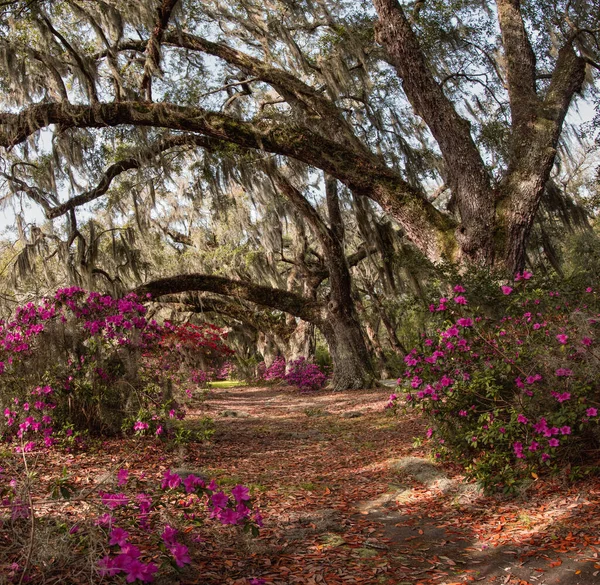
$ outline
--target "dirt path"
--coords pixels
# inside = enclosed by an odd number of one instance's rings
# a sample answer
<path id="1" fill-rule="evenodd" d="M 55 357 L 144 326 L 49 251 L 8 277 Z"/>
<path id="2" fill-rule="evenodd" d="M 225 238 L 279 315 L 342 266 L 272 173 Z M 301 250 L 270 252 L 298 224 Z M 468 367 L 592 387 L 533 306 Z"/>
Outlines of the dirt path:
<path id="1" fill-rule="evenodd" d="M 390 391 L 302 394 L 282 388 L 233 388 L 216 390 L 190 417 L 212 416 L 218 429 L 211 444 L 187 448 L 182 464 L 193 469 L 201 469 L 223 481 L 250 485 L 263 511 L 265 526 L 258 539 L 205 543 L 206 562 L 190 575 L 189 583 L 248 585 L 249 577 L 263 579 L 268 584 L 402 584 L 447 585 L 468 582 L 528 585 L 590 585 L 600 582 L 600 482 L 593 480 L 568 487 L 560 482 L 532 482 L 517 499 L 485 498 L 455 471 L 438 467 L 426 460 L 424 452 L 412 446 L 413 438 L 423 433 L 421 421 L 391 418 L 383 409 Z"/>

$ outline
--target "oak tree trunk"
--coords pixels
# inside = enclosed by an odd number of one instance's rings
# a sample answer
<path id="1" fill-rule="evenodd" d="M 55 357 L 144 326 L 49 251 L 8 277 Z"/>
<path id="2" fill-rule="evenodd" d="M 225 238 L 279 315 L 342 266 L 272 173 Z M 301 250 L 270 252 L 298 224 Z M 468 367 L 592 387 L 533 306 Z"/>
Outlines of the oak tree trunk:
<path id="1" fill-rule="evenodd" d="M 367 388 L 372 386 L 375 376 L 364 340 L 362 332 L 357 320 L 352 315 L 342 314 L 332 312 L 328 320 L 323 323 L 320 327 L 329 347 L 333 363 L 333 379 L 331 385 L 333 390 L 338 391 Z"/>

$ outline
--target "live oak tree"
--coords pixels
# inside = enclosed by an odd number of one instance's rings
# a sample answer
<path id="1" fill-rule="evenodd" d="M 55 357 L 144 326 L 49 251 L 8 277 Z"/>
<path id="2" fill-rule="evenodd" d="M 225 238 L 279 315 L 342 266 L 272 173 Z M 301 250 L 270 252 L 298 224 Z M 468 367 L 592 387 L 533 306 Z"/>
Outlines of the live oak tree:
<path id="1" fill-rule="evenodd" d="M 4 113 L 0 114 L 0 145 L 6 148 L 3 173 L 11 190 L 25 193 L 40 205 L 49 219 L 68 214 L 75 234 L 75 209 L 107 194 L 121 178 L 155 163 L 182 146 L 243 158 L 250 151 L 275 160 L 274 169 L 299 161 L 344 184 L 357 201 L 370 199 L 397 222 L 408 240 L 433 262 L 448 261 L 496 267 L 509 273 L 523 269 L 528 237 L 555 162 L 567 112 L 576 94 L 595 83 L 600 8 L 596 0 L 559 2 L 503 0 L 399 3 L 395 0 L 364 2 L 293 1 L 239 2 L 164 0 L 135 5 L 123 2 L 78 0 L 38 1 L 3 3 L 0 24 Z M 339 311 L 344 348 L 358 364 L 364 347 L 350 330 L 355 319 L 349 296 L 348 270 L 330 254 L 327 267 L 334 309 Z M 316 220 L 310 225 L 322 246 L 334 251 L 344 227 L 329 213 L 329 226 Z M 172 289 L 149 282 L 147 289 L 167 293 L 198 287 L 198 281 L 182 275 Z M 291 314 L 316 317 L 310 301 Z M 265 302 L 267 291 L 254 291 L 254 301 Z M 281 309 L 292 299 L 274 294 Z"/>
<path id="2" fill-rule="evenodd" d="M 294 274 L 301 282 L 300 291 L 292 291 L 258 285 L 249 280 L 242 280 L 204 274 L 186 274 L 154 280 L 136 289 L 140 294 L 150 293 L 154 298 L 172 294 L 193 291 L 210 292 L 285 312 L 307 323 L 313 324 L 321 331 L 327 342 L 332 358 L 334 369 L 333 387 L 338 389 L 359 388 L 371 385 L 375 376 L 356 311 L 352 291 L 350 268 L 367 257 L 368 250 L 366 244 L 347 257 L 344 241 L 344 225 L 335 178 L 325 178 L 325 191 L 328 225 L 304 195 L 280 169 L 269 168 L 269 177 L 275 187 L 309 227 L 319 248 L 318 262 L 309 264 L 298 259 L 294 264 Z M 289 327 L 271 327 L 266 323 L 265 329 L 270 330 L 283 346 L 292 346 L 294 337 Z M 319 287 L 327 278 L 328 288 L 325 296 L 318 294 Z M 219 312 L 231 315 L 231 305 L 225 306 L 221 302 Z M 259 320 L 254 318 L 256 328 L 260 328 Z"/>

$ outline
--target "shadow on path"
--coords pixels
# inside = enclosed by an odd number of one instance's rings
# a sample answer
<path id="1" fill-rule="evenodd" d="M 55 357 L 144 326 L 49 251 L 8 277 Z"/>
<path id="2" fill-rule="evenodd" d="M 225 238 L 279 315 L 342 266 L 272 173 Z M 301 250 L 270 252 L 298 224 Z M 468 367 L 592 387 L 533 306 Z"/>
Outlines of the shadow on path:
<path id="1" fill-rule="evenodd" d="M 206 566 L 202 583 L 248 584 L 248 574 L 275 584 L 349 583 L 446 585 L 467 582 L 530 585 L 590 585 L 600 582 L 600 519 L 600 482 L 572 486 L 535 482 L 516 500 L 484 497 L 455 470 L 441 468 L 425 459 L 422 451 L 411 446 L 414 437 L 423 434 L 420 420 L 392 418 L 383 410 L 390 390 L 302 394 L 287 388 L 262 387 L 215 390 L 191 417 L 209 415 L 216 421 L 217 431 L 211 445 L 189 449 L 186 461 L 225 481 L 249 483 L 265 515 L 265 527 L 259 539 L 225 552 L 225 559 Z"/>

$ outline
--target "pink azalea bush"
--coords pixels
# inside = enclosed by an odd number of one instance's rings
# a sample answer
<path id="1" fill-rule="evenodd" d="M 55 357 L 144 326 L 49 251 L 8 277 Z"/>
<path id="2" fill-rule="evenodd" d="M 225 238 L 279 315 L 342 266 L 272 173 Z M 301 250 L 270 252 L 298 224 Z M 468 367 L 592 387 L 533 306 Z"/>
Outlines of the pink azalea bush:
<path id="1" fill-rule="evenodd" d="M 168 469 L 162 477 L 161 490 L 151 495 L 144 492 L 128 497 L 122 493 L 100 493 L 102 503 L 108 511 L 99 516 L 96 522 L 104 527 L 110 552 L 98 560 L 96 567 L 100 577 L 124 576 L 127 582 L 152 582 L 156 573 L 163 567 L 172 566 L 180 569 L 192 563 L 190 545 L 194 538 L 189 536 L 195 526 L 199 525 L 203 515 L 200 511 L 207 511 L 208 517 L 226 525 L 239 526 L 255 535 L 262 524 L 261 514 L 253 508 L 249 488 L 237 484 L 229 495 L 222 491 L 214 480 L 207 484 L 203 479 L 192 474 L 184 478 Z M 160 521 L 161 512 L 166 506 L 179 510 L 181 516 L 176 520 L 178 528 Z"/>
<path id="2" fill-rule="evenodd" d="M 170 427 L 170 420 L 183 417 L 182 405 L 174 398 L 173 387 L 189 382 L 192 367 L 199 364 L 213 366 L 232 351 L 225 345 L 223 332 L 215 326 L 174 325 L 170 323 L 159 324 L 146 318 L 146 308 L 134 293 L 120 299 L 72 287 L 57 291 L 54 298 L 17 308 L 13 320 L 0 323 L 0 404 L 5 412 L 5 424 L 0 423 L 0 438 L 7 440 L 16 437 L 17 429 L 12 423 L 20 410 L 27 411 L 36 422 L 31 429 L 37 432 L 43 416 L 52 417 L 54 426 L 72 425 L 74 430 L 102 434 L 119 432 L 122 425 L 128 431 L 160 433 Z M 52 401 L 45 400 L 51 394 Z"/>
<path id="3" fill-rule="evenodd" d="M 6 457 L 0 470 L 0 541 L 9 543 L 11 530 L 19 533 L 16 542 L 25 542 L 30 535 L 31 497 L 36 485 L 35 464 L 43 459 L 52 461 L 52 448 L 78 446 L 83 429 L 102 435 L 116 431 L 104 419 L 116 419 L 133 437 L 160 439 L 169 433 L 171 421 L 184 417 L 184 410 L 173 397 L 174 386 L 188 384 L 193 367 L 223 368 L 223 357 L 230 355 L 221 330 L 214 326 L 159 324 L 146 318 L 146 308 L 134 294 L 118 299 L 74 287 L 57 291 L 54 298 L 17 308 L 12 320 L 0 323 L 0 441 L 13 457 Z M 98 560 L 94 571 L 108 581 L 151 582 L 157 572 L 168 566 L 180 569 L 192 562 L 191 532 L 204 523 L 205 516 L 224 525 L 239 526 L 255 535 L 262 522 L 259 511 L 254 510 L 248 487 L 236 485 L 228 495 L 213 481 L 207 484 L 195 475 L 182 476 L 166 471 L 159 490 L 135 471 L 121 468 L 116 474 L 117 489 L 86 490 L 84 501 L 102 509 L 100 515 L 69 527 L 69 535 L 82 542 L 103 537 L 110 552 Z M 51 479 L 52 497 L 68 499 L 76 494 L 65 470 Z M 17 582 L 27 582 L 37 572 L 29 556 L 24 564 L 11 571 Z M 166 511 L 174 518 L 177 528 L 164 523 Z M 27 549 L 12 547 L 17 554 L 27 555 Z M 36 536 L 46 519 L 36 521 Z M 45 502 L 44 515 L 48 513 L 49 502 Z"/>
<path id="4" fill-rule="evenodd" d="M 270 366 L 264 371 L 263 378 L 266 381 L 280 381 L 284 379 L 286 372 L 286 362 L 284 356 L 277 356 Z"/>
<path id="5" fill-rule="evenodd" d="M 547 471 L 592 471 L 600 444 L 599 422 L 600 398 L 600 351 L 597 347 L 600 318 L 597 295 L 590 286 L 586 292 L 548 290 L 531 280 L 532 274 L 527 271 L 516 276 L 514 283 L 497 285 L 486 298 L 471 296 L 463 284 L 457 286 L 462 298 L 459 304 L 443 298 L 430 306 L 431 315 L 440 325 L 423 339 L 422 347 L 411 351 L 405 358 L 407 369 L 398 381 L 398 391 L 390 397 L 389 407 L 418 408 L 430 422 L 426 435 L 437 457 L 447 457 L 459 462 L 487 489 L 510 489 L 524 478 Z"/>
<path id="6" fill-rule="evenodd" d="M 209 482 L 192 474 L 183 477 L 170 470 L 165 471 L 159 486 L 139 472 L 121 468 L 116 475 L 117 489 L 105 491 L 107 482 L 96 491 L 86 490 L 85 502 L 92 504 L 97 513 L 69 527 L 69 534 L 78 542 L 93 540 L 101 545 L 90 548 L 88 560 L 82 559 L 84 568 L 93 568 L 87 580 L 96 583 L 96 575 L 114 583 L 114 576 L 122 576 L 127 583 L 152 582 L 158 573 L 171 574 L 192 563 L 194 555 L 194 543 L 204 540 L 201 530 L 207 520 L 213 520 L 225 526 L 237 527 L 256 536 L 262 524 L 261 512 L 253 505 L 249 488 L 239 483 L 227 493 L 213 480 Z M 22 531 L 18 538 L 21 543 L 29 535 L 31 512 L 28 497 L 22 493 L 21 479 L 7 478 L 19 472 L 16 467 L 12 469 L 0 468 L 0 486 L 1 490 L 0 537 L 5 544 L 11 542 L 11 531 Z M 21 565 L 15 561 L 18 571 L 13 571 L 17 583 L 22 576 L 19 572 L 25 571 L 26 582 L 41 576 L 37 571 L 42 570 L 46 578 L 53 567 L 46 562 L 42 568 L 31 563 Z M 58 497 L 67 499 L 78 494 L 70 489 L 61 491 Z M 15 554 L 26 554 L 26 549 L 13 548 L 12 557 L 22 562 Z M 45 524 L 44 516 L 36 509 L 38 526 Z M 43 508 L 44 515 L 49 512 L 47 501 Z M 62 480 L 61 485 L 65 490 L 69 483 Z M 57 571 L 64 570 L 62 563 L 58 563 Z M 65 504 L 57 503 L 58 511 Z M 4 568 L 0 567 L 0 580 Z"/>
<path id="7" fill-rule="evenodd" d="M 314 391 L 323 388 L 327 381 L 327 377 L 321 370 L 317 364 L 308 361 L 305 357 L 301 357 L 288 363 L 283 356 L 278 356 L 271 365 L 265 371 L 262 378 L 266 381 L 281 381 L 297 388 L 302 391 Z"/>
<path id="8" fill-rule="evenodd" d="M 288 366 L 288 370 L 283 379 L 289 384 L 303 391 L 313 391 L 318 390 L 324 387 L 327 381 L 327 377 L 320 369 L 318 365 L 307 361 L 303 356 L 293 361 Z"/>

